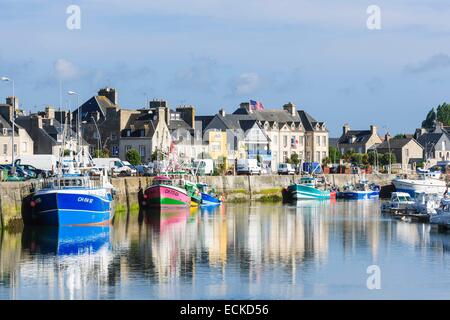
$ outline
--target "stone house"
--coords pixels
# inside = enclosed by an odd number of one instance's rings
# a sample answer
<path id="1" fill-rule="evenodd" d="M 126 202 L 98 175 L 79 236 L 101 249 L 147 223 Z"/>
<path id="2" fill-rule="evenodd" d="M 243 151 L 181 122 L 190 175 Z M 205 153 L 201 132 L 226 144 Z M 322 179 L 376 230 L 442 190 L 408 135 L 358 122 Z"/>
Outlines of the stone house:
<path id="1" fill-rule="evenodd" d="M 378 154 L 383 154 L 391 152 L 391 153 L 395 154 L 396 161 L 402 165 L 402 168 L 406 168 L 410 164 L 422 161 L 423 157 L 423 148 L 421 144 L 411 137 L 407 138 L 394 138 L 386 137 L 385 141 L 378 145 L 376 148 Z"/>
<path id="2" fill-rule="evenodd" d="M 415 137 L 418 142 L 422 145 L 423 149 L 423 157 L 430 165 L 434 165 L 439 161 L 450 161 L 450 134 L 446 131 L 441 123 L 437 123 L 436 127 L 429 131 L 416 130 Z"/>
<path id="3" fill-rule="evenodd" d="M 14 154 L 16 158 L 22 155 L 33 155 L 34 143 L 27 131 L 18 123 L 16 121 L 14 128 L 14 146 L 12 146 L 12 119 L 14 112 L 13 104 L 5 103 L 7 104 L 0 104 L 0 163 L 11 163 L 14 147 Z"/>
<path id="4" fill-rule="evenodd" d="M 45 112 L 41 112 L 37 114 L 32 114 L 25 116 L 20 116 L 16 118 L 16 123 L 20 125 L 28 134 L 33 140 L 33 154 L 52 154 L 58 157 L 61 153 L 61 150 L 70 149 L 69 145 L 64 143 L 63 136 L 65 123 L 69 122 L 63 119 L 57 119 L 57 114 L 53 107 L 47 106 Z M 86 154 L 89 150 L 89 144 L 82 138 L 82 149 Z M 70 128 L 66 129 L 70 131 L 66 135 L 75 138 L 77 133 Z M 65 116 L 69 116 L 68 112 Z"/>
<path id="5" fill-rule="evenodd" d="M 121 131 L 119 142 L 119 157 L 126 160 L 126 153 L 133 148 L 138 150 L 142 161 L 146 163 L 151 161 L 152 153 L 157 149 L 164 153 L 168 153 L 171 143 L 171 137 L 169 129 L 167 125 L 168 109 L 162 101 L 152 101 L 149 109 L 141 109 L 136 112 L 132 112 L 126 119 L 126 123 L 121 123 L 119 127 L 124 127 Z M 125 117 L 120 120 L 125 122 Z"/>
<path id="6" fill-rule="evenodd" d="M 358 153 L 367 153 L 368 150 L 373 148 L 382 143 L 382 139 L 378 136 L 377 131 L 377 127 L 373 125 L 370 126 L 370 130 L 350 130 L 350 126 L 346 123 L 343 127 L 343 131 L 341 136 L 338 141 L 337 146 L 341 154 L 351 151 Z"/>
<path id="7" fill-rule="evenodd" d="M 241 103 L 240 107 L 231 115 L 227 117 L 228 119 L 240 117 L 240 121 L 246 119 L 249 121 L 255 121 L 262 130 L 267 139 L 263 144 L 268 144 L 258 151 L 260 155 L 268 165 L 272 171 L 276 171 L 279 163 L 287 161 L 294 153 L 298 154 L 300 161 L 314 161 L 321 162 L 324 158 L 328 156 L 328 131 L 324 123 L 316 120 L 304 110 L 298 110 L 294 104 L 290 103 L 284 105 L 282 109 L 252 110 L 249 103 Z M 227 115 L 222 110 L 217 117 L 217 119 L 226 122 Z M 210 127 L 216 125 L 219 129 L 224 130 L 219 121 L 215 121 Z M 236 155 L 241 158 L 245 156 L 241 152 Z M 229 135 L 228 139 L 235 139 L 237 138 Z M 227 126 L 231 128 L 238 128 L 238 126 Z M 239 149 L 238 144 L 235 144 L 235 148 Z M 252 156 L 248 154 L 246 156 Z"/>

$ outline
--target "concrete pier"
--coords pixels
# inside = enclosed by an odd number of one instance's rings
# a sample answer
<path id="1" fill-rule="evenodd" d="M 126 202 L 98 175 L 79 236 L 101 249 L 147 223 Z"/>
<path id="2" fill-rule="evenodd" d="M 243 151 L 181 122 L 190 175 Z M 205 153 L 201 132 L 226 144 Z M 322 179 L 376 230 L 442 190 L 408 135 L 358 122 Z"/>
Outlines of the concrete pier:
<path id="1" fill-rule="evenodd" d="M 300 178 L 299 176 L 290 176 L 264 175 L 262 176 L 212 176 L 192 177 L 195 182 L 204 182 L 215 188 L 218 193 L 223 193 L 227 202 L 264 201 L 270 202 L 282 200 L 281 190 Z M 21 206 L 22 198 L 29 193 L 32 182 L 28 181 L 26 182 L 4 182 L 0 183 L 0 221 L 2 227 L 11 228 L 19 227 L 22 225 L 21 212 Z M 127 177 L 125 178 L 114 178 L 112 181 L 117 190 L 116 205 L 116 210 L 123 211 L 138 209 L 137 193 L 140 183 L 143 188 L 151 183 L 152 177 Z M 389 192 L 392 191 L 391 181 L 396 175 L 379 174 L 365 175 L 369 181 L 382 185 L 382 196 L 389 196 Z M 331 183 L 341 187 L 348 182 L 353 182 L 358 181 L 360 177 L 357 175 L 345 174 L 331 174 L 327 176 L 327 180 Z"/>

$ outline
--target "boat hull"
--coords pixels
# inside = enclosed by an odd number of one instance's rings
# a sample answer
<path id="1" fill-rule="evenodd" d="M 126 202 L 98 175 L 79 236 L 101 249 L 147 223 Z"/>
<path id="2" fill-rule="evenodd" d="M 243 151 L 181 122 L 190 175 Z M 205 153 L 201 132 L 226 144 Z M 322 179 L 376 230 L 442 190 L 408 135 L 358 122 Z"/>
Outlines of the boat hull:
<path id="1" fill-rule="evenodd" d="M 311 186 L 300 185 L 298 184 L 293 184 L 288 187 L 287 192 L 289 196 L 292 200 L 300 200 L 323 199 L 330 199 L 330 191 L 326 190 L 321 190 Z"/>
<path id="2" fill-rule="evenodd" d="M 360 200 L 365 200 L 370 199 L 379 198 L 379 191 L 375 191 L 372 190 L 368 191 L 347 191 L 339 192 L 338 197 L 339 198 L 343 199 Z"/>
<path id="3" fill-rule="evenodd" d="M 147 207 L 183 207 L 190 206 L 191 201 L 191 197 L 188 195 L 186 190 L 176 187 L 172 186 L 156 185 L 152 185 L 147 188 L 144 192 L 144 202 L 143 204 Z"/>
<path id="4" fill-rule="evenodd" d="M 219 205 L 221 204 L 221 200 L 206 193 L 201 193 L 202 199 L 202 205 L 210 205 L 208 206 L 215 205 Z"/>
<path id="5" fill-rule="evenodd" d="M 445 182 L 441 180 L 432 179 L 426 180 L 397 179 L 394 179 L 392 182 L 394 185 L 397 192 L 405 192 L 411 195 L 411 197 L 415 197 L 416 193 L 420 193 L 431 194 L 435 193 L 438 194 L 444 194 L 447 188 Z"/>
<path id="6" fill-rule="evenodd" d="M 63 226 L 83 226 L 106 225 L 110 224 L 113 218 L 112 202 L 112 198 L 111 194 L 100 190 L 45 190 L 36 193 L 30 197 L 29 211 L 29 216 L 25 221 L 32 225 Z"/>

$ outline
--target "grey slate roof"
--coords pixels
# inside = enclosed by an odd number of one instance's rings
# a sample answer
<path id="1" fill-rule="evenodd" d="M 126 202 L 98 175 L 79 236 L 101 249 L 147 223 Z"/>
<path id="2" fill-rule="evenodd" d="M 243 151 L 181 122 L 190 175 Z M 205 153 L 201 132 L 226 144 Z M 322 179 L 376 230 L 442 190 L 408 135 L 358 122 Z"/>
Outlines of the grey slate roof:
<path id="1" fill-rule="evenodd" d="M 370 130 L 349 130 L 347 133 L 342 135 L 339 139 L 338 143 L 341 144 L 350 144 L 354 143 L 363 144 L 367 142 L 370 138 L 372 134 Z M 352 143 L 350 139 L 355 136 L 355 141 L 353 142 Z"/>
<path id="2" fill-rule="evenodd" d="M 126 128 L 122 130 L 121 135 L 122 138 L 133 137 L 152 137 L 155 131 L 157 124 L 157 120 L 154 120 L 154 113 L 139 113 L 137 114 L 131 114 L 125 127 Z M 130 135 L 128 137 L 127 132 L 130 131 Z"/>
<path id="3" fill-rule="evenodd" d="M 170 131 L 174 131 L 178 129 L 192 130 L 192 128 L 183 120 L 181 119 L 173 120 L 174 119 L 170 120 L 169 126 L 168 126 Z"/>
<path id="4" fill-rule="evenodd" d="M 415 141 L 415 139 L 411 138 L 394 138 L 387 141 L 385 141 L 378 145 L 377 148 L 378 149 L 390 149 L 388 148 L 395 149 L 400 149 L 411 141 Z"/>
<path id="5" fill-rule="evenodd" d="M 427 146 L 433 145 L 435 144 L 441 139 L 442 135 L 446 135 L 449 136 L 446 133 L 442 132 L 440 133 L 425 133 L 421 135 L 417 138 L 417 140 L 424 148 Z"/>
<path id="6" fill-rule="evenodd" d="M 216 116 L 195 116 L 195 119 L 196 123 L 199 122 L 201 122 L 202 126 L 202 131 L 205 131 L 206 128 L 209 124 L 214 118 Z M 198 129 L 197 127 L 196 129 Z"/>

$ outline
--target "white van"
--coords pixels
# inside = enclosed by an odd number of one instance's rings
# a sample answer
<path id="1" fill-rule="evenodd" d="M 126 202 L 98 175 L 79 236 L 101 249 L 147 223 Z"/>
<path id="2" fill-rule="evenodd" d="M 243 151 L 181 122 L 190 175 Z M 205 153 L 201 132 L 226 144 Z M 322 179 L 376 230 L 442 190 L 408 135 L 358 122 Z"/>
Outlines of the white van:
<path id="1" fill-rule="evenodd" d="M 280 175 L 294 175 L 296 170 L 295 169 L 291 164 L 287 163 L 279 163 L 277 173 Z"/>
<path id="2" fill-rule="evenodd" d="M 212 159 L 199 159 L 193 161 L 193 170 L 196 175 L 212 175 L 214 171 L 214 163 Z"/>
<path id="3" fill-rule="evenodd" d="M 238 159 L 237 164 L 236 171 L 238 175 L 240 174 L 244 174 L 251 175 L 256 174 L 260 175 L 261 173 L 261 168 L 258 164 L 257 159 Z"/>
<path id="4" fill-rule="evenodd" d="M 131 168 L 126 165 L 123 161 L 118 158 L 94 158 L 92 159 L 96 168 L 106 168 L 110 170 L 111 170 L 112 174 L 115 175 L 124 176 L 128 176 L 132 175 L 132 171 Z"/>
<path id="5" fill-rule="evenodd" d="M 34 155 L 23 155 L 16 158 L 16 161 L 20 160 L 20 163 L 25 165 L 29 165 L 33 166 L 38 169 L 43 170 L 49 171 L 56 170 L 59 157 L 56 156 L 51 154 L 38 154 Z"/>

